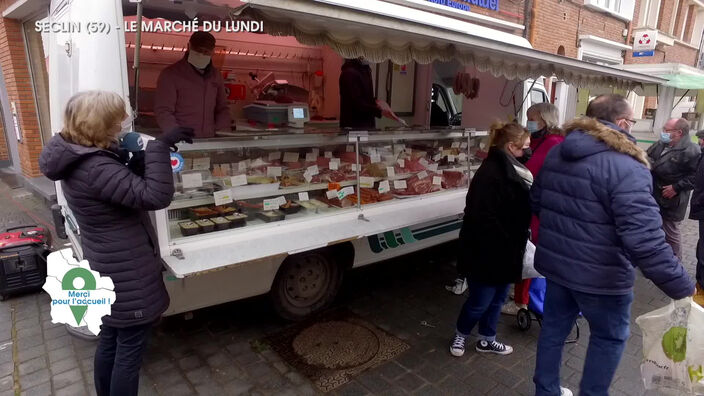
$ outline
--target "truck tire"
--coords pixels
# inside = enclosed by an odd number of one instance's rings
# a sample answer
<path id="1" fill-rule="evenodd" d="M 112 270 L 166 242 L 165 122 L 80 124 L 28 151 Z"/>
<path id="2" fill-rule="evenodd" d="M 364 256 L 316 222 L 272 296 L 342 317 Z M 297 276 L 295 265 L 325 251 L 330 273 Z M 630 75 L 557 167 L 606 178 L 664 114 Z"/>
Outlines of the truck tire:
<path id="1" fill-rule="evenodd" d="M 314 313 L 328 306 L 334 301 L 342 281 L 343 270 L 333 258 L 328 250 L 317 250 L 294 255 L 287 258 L 280 267 L 274 280 L 270 294 L 274 308 L 278 315 L 285 319 L 296 321 L 301 320 Z"/>

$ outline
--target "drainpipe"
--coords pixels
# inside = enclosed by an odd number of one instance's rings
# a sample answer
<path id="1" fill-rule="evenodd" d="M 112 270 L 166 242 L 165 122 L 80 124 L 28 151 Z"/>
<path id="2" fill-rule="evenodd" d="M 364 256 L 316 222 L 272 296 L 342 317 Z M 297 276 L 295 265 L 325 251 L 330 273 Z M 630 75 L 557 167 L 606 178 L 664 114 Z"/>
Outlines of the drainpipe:
<path id="1" fill-rule="evenodd" d="M 525 31 L 524 37 L 526 36 L 533 47 L 534 47 L 535 41 L 536 30 L 534 27 L 537 15 L 537 8 L 538 0 L 526 0 L 525 4 L 524 19 Z"/>
<path id="2" fill-rule="evenodd" d="M 627 31 L 626 41 L 625 43 L 626 45 L 630 45 L 631 37 L 632 39 L 633 22 L 631 21 L 628 22 Z M 627 51 L 629 50 L 626 50 L 626 56 L 624 56 L 624 63 L 627 56 Z"/>

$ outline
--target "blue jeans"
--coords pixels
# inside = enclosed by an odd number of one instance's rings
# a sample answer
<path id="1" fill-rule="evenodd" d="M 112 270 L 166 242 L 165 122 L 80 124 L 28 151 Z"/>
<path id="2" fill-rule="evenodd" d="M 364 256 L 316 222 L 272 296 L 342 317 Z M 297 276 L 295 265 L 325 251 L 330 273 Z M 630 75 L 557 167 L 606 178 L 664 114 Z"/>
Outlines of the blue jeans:
<path id="1" fill-rule="evenodd" d="M 94 359 L 94 377 L 97 396 L 138 396 L 139 373 L 152 324 L 151 324 L 122 328 L 118 328 L 102 325 L 100 336 Z"/>
<path id="2" fill-rule="evenodd" d="M 468 285 L 469 295 L 465 303 L 462 308 L 457 324 L 457 333 L 464 336 L 469 336 L 474 327 L 478 322 L 479 326 L 478 331 L 481 339 L 491 342 L 495 340 L 496 334 L 496 327 L 501 311 L 502 306 L 506 299 L 510 285 L 487 285 L 472 281 L 468 279 Z"/>
<path id="3" fill-rule="evenodd" d="M 536 386 L 536 396 L 560 396 L 560 371 L 563 346 L 580 312 L 588 321 L 591 333 L 579 393 L 583 396 L 607 396 L 609 387 L 621 358 L 629 333 L 630 306 L 633 299 L 632 292 L 626 295 L 600 295 L 577 292 L 557 284 L 548 280 L 544 305 L 543 323 L 538 342 L 536 369 L 533 381 Z"/>

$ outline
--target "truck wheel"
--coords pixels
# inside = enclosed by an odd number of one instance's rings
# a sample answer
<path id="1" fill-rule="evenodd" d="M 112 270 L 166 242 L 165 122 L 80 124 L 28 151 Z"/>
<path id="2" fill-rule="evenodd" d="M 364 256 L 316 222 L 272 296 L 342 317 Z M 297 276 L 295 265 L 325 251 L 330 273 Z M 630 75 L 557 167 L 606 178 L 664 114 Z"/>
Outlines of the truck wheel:
<path id="1" fill-rule="evenodd" d="M 288 257 L 281 266 L 275 278 L 270 294 L 276 312 L 283 318 L 289 320 L 300 320 L 311 314 L 324 308 L 333 302 L 342 280 L 342 270 L 326 251 L 311 251 Z"/>

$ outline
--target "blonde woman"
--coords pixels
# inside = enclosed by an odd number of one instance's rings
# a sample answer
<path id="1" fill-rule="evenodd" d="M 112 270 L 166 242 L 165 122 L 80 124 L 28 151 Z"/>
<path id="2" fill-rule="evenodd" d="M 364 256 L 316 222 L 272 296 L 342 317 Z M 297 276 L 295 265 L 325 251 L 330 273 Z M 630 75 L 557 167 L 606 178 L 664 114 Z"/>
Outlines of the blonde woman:
<path id="1" fill-rule="evenodd" d="M 509 285 L 521 279 L 523 256 L 528 236 L 528 230 L 531 218 L 529 192 L 533 179 L 529 170 L 518 161 L 529 147 L 530 140 L 529 133 L 520 125 L 513 123 L 492 127 L 489 153 L 472 180 L 467 196 L 463 224 L 460 234 L 460 248 L 457 265 L 459 273 L 468 279 L 469 296 L 460 313 L 457 323 L 456 334 L 450 346 L 450 353 L 454 356 L 463 356 L 466 340 L 477 323 L 480 339 L 474 348 L 479 352 L 506 355 L 512 353 L 512 347 L 496 341 L 496 327 L 502 306 L 507 297 Z"/>
<path id="2" fill-rule="evenodd" d="M 163 134 L 148 144 L 143 157 L 143 175 L 134 174 L 127 165 L 117 146 L 117 138 L 122 129 L 121 124 L 127 117 L 125 101 L 113 92 L 89 91 L 76 94 L 68 102 L 65 110 L 63 129 L 49 141 L 41 154 L 40 165 L 41 171 L 52 180 L 61 182 L 63 192 L 80 228 L 83 253 L 93 270 L 111 278 L 115 286 L 116 298 L 110 315 L 104 317 L 94 363 L 95 386 L 98 395 L 137 395 L 139 372 L 150 328 L 170 304 L 162 278 L 157 241 L 146 211 L 162 209 L 170 204 L 174 191 L 169 147 L 179 141 L 191 141 L 192 130 L 178 129 Z"/>

